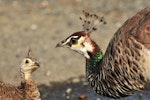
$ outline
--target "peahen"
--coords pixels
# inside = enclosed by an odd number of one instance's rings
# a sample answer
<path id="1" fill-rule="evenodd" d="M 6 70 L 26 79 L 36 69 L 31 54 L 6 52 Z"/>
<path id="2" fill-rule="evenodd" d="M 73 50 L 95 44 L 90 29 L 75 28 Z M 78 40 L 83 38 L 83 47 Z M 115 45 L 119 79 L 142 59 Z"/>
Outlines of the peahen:
<path id="1" fill-rule="evenodd" d="M 132 95 L 135 91 L 139 91 L 140 90 L 145 89 L 150 79 L 150 7 L 148 7 L 140 11 L 131 18 L 126 21 L 118 30 L 114 35 L 110 41 L 105 53 L 104 55 L 101 50 L 97 44 L 90 37 L 91 33 L 97 29 L 97 25 L 101 22 L 105 23 L 104 19 L 96 15 L 84 11 L 84 17 L 80 18 L 83 23 L 83 31 L 79 31 L 74 33 L 70 36 L 56 45 L 56 47 L 66 47 L 78 52 L 84 56 L 86 60 L 86 76 L 88 81 L 91 86 L 98 94 L 113 98 L 118 98 L 127 96 Z"/>

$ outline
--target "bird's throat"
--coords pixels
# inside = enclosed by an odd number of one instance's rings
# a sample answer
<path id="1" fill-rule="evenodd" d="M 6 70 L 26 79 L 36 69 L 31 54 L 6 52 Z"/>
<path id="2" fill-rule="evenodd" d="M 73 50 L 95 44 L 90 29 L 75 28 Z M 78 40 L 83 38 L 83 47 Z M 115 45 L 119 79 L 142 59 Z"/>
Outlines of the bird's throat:
<path id="1" fill-rule="evenodd" d="M 93 41 L 92 40 L 92 44 L 91 42 L 93 49 L 93 51 L 92 52 L 88 52 L 88 54 L 90 57 L 90 59 L 86 59 L 86 70 L 91 72 L 95 72 L 99 70 L 97 69 L 100 67 L 98 67 L 103 58 L 103 54 L 101 50 L 97 44 Z"/>
<path id="2" fill-rule="evenodd" d="M 90 55 L 90 59 L 87 59 L 86 61 L 87 65 L 86 65 L 89 70 L 94 70 L 92 71 L 98 70 L 98 64 L 100 64 L 100 63 L 103 58 L 103 54 L 100 49 L 99 51 L 94 54 L 93 54 L 89 52 L 88 54 Z"/>

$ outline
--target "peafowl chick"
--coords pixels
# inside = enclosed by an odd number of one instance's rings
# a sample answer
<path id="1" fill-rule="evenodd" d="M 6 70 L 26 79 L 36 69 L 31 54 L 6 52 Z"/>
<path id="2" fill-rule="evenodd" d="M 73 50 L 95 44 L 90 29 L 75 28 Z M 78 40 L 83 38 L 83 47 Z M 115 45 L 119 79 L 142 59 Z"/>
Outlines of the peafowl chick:
<path id="1" fill-rule="evenodd" d="M 41 100 L 40 98 L 40 94 L 37 87 L 36 83 L 31 79 L 31 75 L 36 69 L 40 67 L 40 66 L 36 59 L 31 56 L 31 50 L 29 50 L 28 53 L 27 57 L 26 57 L 22 60 L 20 69 L 21 79 L 21 85 L 17 87 L 18 86 L 13 86 L 13 85 L 1 82 L 0 83 L 0 100 Z"/>
<path id="2" fill-rule="evenodd" d="M 104 19 L 96 15 L 84 11 L 84 17 L 80 18 L 83 24 L 83 31 L 79 31 L 74 33 L 56 45 L 56 47 L 64 47 L 69 48 L 77 52 L 78 52 L 84 56 L 86 60 L 86 76 L 88 81 L 91 86 L 98 94 L 113 98 L 117 98 L 124 97 L 131 95 L 136 91 L 142 90 L 145 89 L 150 79 L 150 7 L 149 7 L 140 11 L 131 18 L 126 21 L 118 30 L 114 35 L 110 41 L 105 53 L 104 55 L 102 51 L 96 42 L 93 41 L 90 36 L 92 32 L 96 30 L 99 23 L 105 23 Z"/>

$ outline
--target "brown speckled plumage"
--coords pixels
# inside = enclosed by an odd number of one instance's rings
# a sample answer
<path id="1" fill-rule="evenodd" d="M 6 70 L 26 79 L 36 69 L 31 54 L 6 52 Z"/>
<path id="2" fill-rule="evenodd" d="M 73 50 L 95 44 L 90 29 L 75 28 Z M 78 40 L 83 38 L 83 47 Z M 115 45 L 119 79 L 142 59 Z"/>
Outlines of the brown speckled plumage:
<path id="1" fill-rule="evenodd" d="M 5 83 L 1 82 L 0 85 L 0 100 L 23 100 L 22 91 L 21 91 L 16 87 L 10 84 Z"/>
<path id="2" fill-rule="evenodd" d="M 41 100 L 40 98 L 40 94 L 38 90 L 37 86 L 33 80 L 32 82 L 31 76 L 30 74 L 39 67 L 39 65 L 37 61 L 33 58 L 32 58 L 30 54 L 31 53 L 31 49 L 30 51 L 29 49 L 28 56 L 23 59 L 21 65 L 20 72 L 21 70 L 21 85 L 17 87 L 18 86 L 13 86 L 13 85 L 2 82 L 0 82 L 0 100 Z"/>
<path id="3" fill-rule="evenodd" d="M 31 80 L 27 80 L 29 81 L 26 81 L 20 84 L 22 85 L 18 88 L 21 90 L 22 90 L 22 94 L 25 99 L 26 97 L 26 100 L 40 100 L 40 94 L 37 87 L 35 82 Z"/>
<path id="4" fill-rule="evenodd" d="M 91 32 L 96 28 L 92 29 L 92 27 L 96 27 L 94 25 L 89 27 L 90 24 L 84 22 L 86 22 L 87 21 L 83 21 L 84 25 L 83 27 L 84 31 L 75 32 L 75 33 L 68 37 L 68 38 L 57 44 L 57 47 L 66 47 L 78 52 L 86 57 L 86 75 L 90 85 L 97 93 L 108 97 L 117 98 L 124 97 L 130 95 L 131 95 L 136 91 L 142 90 L 145 89 L 150 80 L 150 7 L 148 7 L 140 11 L 131 18 L 126 21 L 118 30 L 114 35 L 109 43 L 109 44 L 104 55 L 99 47 L 90 37 Z M 93 14 L 89 14 L 85 13 L 85 17 L 83 20 L 88 20 L 90 19 L 86 17 L 88 16 L 89 17 Z M 93 23 L 95 22 L 91 22 L 89 23 Z M 90 20 L 93 21 L 95 20 Z M 72 45 L 67 45 L 70 44 Z"/>
<path id="5" fill-rule="evenodd" d="M 150 8 L 147 8 L 139 12 L 134 16 L 126 21 L 122 27 L 117 31 L 111 40 L 109 44 L 103 59 L 101 63 L 99 65 L 101 69 L 100 72 L 101 74 L 98 75 L 103 76 L 104 81 L 96 80 L 100 82 L 101 82 L 106 90 L 103 92 L 99 90 L 100 94 L 104 93 L 105 96 L 112 96 L 116 97 L 130 95 L 135 91 L 143 89 L 148 81 L 150 80 L 150 73 L 148 78 L 146 75 L 148 73 L 145 71 L 150 69 L 150 66 L 147 66 L 150 60 L 149 49 L 150 51 Z M 109 90 L 109 94 L 105 93 L 104 92 Z M 109 85 L 111 88 L 110 90 L 108 87 Z M 108 84 L 103 84 L 105 82 Z M 108 81 L 110 82 L 106 82 L 106 81 Z M 105 74 L 108 73 L 110 74 Z"/>

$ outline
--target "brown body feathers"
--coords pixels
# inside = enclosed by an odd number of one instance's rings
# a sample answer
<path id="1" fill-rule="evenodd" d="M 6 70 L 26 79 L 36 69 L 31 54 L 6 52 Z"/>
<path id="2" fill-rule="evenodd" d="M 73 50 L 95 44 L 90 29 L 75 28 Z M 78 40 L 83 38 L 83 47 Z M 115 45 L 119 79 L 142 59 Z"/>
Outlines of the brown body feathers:
<path id="1" fill-rule="evenodd" d="M 147 7 L 136 14 L 125 22 L 118 30 L 114 35 L 109 43 L 109 44 L 104 55 L 101 50 L 97 44 L 91 38 L 89 33 L 91 33 L 97 29 L 96 25 L 97 21 L 100 22 L 101 18 L 94 14 L 91 14 L 84 12 L 84 18 L 79 18 L 82 20 L 83 26 L 83 31 L 79 31 L 74 33 L 73 34 L 57 44 L 57 47 L 66 47 L 71 49 L 83 55 L 86 59 L 86 76 L 88 81 L 91 86 L 98 94 L 103 95 L 108 97 L 117 98 L 123 97 L 131 95 L 136 91 L 138 91 L 146 88 L 147 84 L 149 84 L 150 80 L 150 7 Z"/>

